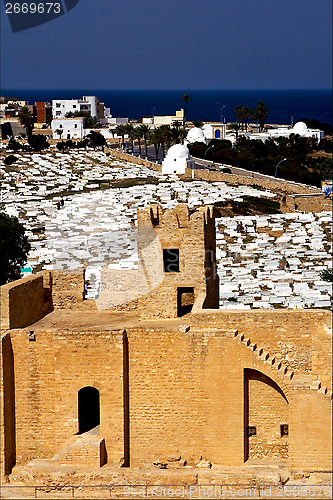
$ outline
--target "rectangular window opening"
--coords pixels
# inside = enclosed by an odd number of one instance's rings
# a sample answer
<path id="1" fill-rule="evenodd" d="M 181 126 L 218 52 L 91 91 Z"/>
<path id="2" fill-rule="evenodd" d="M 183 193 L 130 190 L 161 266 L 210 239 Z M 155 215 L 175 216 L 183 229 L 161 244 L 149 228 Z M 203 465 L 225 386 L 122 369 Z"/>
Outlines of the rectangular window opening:
<path id="1" fill-rule="evenodd" d="M 163 249 L 163 271 L 166 273 L 170 273 L 179 272 L 179 249 Z"/>
<path id="2" fill-rule="evenodd" d="M 195 299 L 194 291 L 194 287 L 178 287 L 177 290 L 177 316 L 179 317 L 183 316 L 191 311 L 193 307 Z"/>

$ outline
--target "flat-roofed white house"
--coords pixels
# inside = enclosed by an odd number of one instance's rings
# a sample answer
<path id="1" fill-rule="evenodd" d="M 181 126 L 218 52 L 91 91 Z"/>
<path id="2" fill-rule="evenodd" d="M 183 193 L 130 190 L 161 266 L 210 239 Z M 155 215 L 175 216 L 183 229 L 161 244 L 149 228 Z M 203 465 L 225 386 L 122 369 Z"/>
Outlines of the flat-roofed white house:
<path id="1" fill-rule="evenodd" d="M 162 163 L 162 174 L 184 174 L 186 168 L 194 169 L 194 162 L 187 147 L 181 144 L 177 144 L 170 147 Z"/>
<path id="2" fill-rule="evenodd" d="M 93 117 L 97 117 L 97 113 L 98 101 L 96 96 L 83 96 L 79 99 L 74 99 L 52 100 L 52 114 L 53 118 L 64 118 L 67 112 L 73 112 L 71 113 L 79 112 L 85 112 L 89 113 Z"/>
<path id="3" fill-rule="evenodd" d="M 83 138 L 85 134 L 84 125 L 84 118 L 80 117 L 75 118 L 67 118 L 53 119 L 51 123 L 51 127 L 53 136 L 53 139 L 61 139 L 65 140 L 70 139 L 79 139 Z M 60 129 L 64 132 L 59 133 Z"/>

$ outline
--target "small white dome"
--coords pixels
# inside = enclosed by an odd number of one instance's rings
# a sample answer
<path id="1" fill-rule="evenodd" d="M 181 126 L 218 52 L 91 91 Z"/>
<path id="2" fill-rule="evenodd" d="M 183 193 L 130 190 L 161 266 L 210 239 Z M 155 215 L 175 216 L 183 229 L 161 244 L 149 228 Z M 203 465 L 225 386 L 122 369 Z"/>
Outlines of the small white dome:
<path id="1" fill-rule="evenodd" d="M 189 143 L 202 142 L 206 142 L 206 141 L 205 135 L 202 129 L 198 127 L 195 127 L 190 129 L 187 135 L 186 140 Z"/>
<path id="2" fill-rule="evenodd" d="M 305 123 L 300 121 L 301 122 L 298 122 L 294 125 L 293 130 L 296 133 L 303 133 L 308 131 L 308 128 L 306 124 Z"/>
<path id="3" fill-rule="evenodd" d="M 176 144 L 169 149 L 162 163 L 162 174 L 184 174 L 187 167 L 188 168 L 193 168 L 193 160 L 191 156 L 187 147 L 181 144 Z"/>
<path id="4" fill-rule="evenodd" d="M 181 159 L 185 159 L 189 157 L 190 153 L 187 147 L 181 144 L 177 144 L 170 147 L 170 148 L 167 153 L 166 157 L 169 159 L 174 159 L 176 160 Z"/>

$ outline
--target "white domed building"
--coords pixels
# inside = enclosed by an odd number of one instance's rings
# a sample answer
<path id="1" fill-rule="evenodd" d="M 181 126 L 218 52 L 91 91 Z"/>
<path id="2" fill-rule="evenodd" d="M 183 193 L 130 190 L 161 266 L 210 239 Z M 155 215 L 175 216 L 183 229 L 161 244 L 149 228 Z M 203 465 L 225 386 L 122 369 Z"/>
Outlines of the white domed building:
<path id="1" fill-rule="evenodd" d="M 274 128 L 270 129 L 266 132 L 255 134 L 245 134 L 248 138 L 253 139 L 260 139 L 264 141 L 270 138 L 284 137 L 288 137 L 292 134 L 296 134 L 301 136 L 315 139 L 319 142 L 324 136 L 324 132 L 318 129 L 312 129 L 308 128 L 305 122 L 299 121 L 291 128 L 286 126 L 282 127 Z"/>
<path id="2" fill-rule="evenodd" d="M 301 135 L 305 135 L 308 133 L 308 129 L 307 125 L 303 122 L 299 121 L 293 126 L 291 134 L 292 133 L 293 133 Z"/>
<path id="3" fill-rule="evenodd" d="M 169 149 L 165 158 L 162 163 L 162 174 L 184 174 L 186 168 L 194 169 L 194 162 L 187 147 L 181 144 L 176 144 Z"/>
<path id="4" fill-rule="evenodd" d="M 186 138 L 184 142 L 185 145 L 190 144 L 192 144 L 196 142 L 201 142 L 205 144 L 207 144 L 207 140 L 205 136 L 204 132 L 201 128 L 197 127 L 194 127 L 189 130 Z"/>

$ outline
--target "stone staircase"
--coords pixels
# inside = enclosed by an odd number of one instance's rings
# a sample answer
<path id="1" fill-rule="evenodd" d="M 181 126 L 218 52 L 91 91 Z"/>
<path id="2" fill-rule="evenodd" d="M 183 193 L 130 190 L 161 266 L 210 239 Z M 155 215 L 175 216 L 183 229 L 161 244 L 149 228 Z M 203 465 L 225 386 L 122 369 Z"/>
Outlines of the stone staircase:
<path id="1" fill-rule="evenodd" d="M 239 334 L 238 329 L 230 335 L 236 340 L 240 342 L 244 347 L 252 351 L 254 356 L 277 371 L 280 375 L 289 381 L 293 380 L 293 384 L 307 389 L 314 390 L 330 400 L 333 400 L 333 393 L 323 386 L 320 381 L 313 381 L 312 376 L 307 374 L 297 375 L 288 367 L 282 362 L 278 360 L 266 350 L 254 343 L 248 338 L 246 338 L 244 334 Z"/>
<path id="2" fill-rule="evenodd" d="M 71 465 L 80 466 L 88 466 L 94 468 L 102 467 L 107 461 L 107 456 L 105 444 L 105 440 L 99 436 L 99 426 L 98 426 L 80 435 L 73 436 L 64 443 L 60 452 L 50 460 L 57 465 L 67 466 Z"/>

